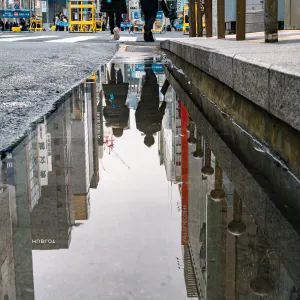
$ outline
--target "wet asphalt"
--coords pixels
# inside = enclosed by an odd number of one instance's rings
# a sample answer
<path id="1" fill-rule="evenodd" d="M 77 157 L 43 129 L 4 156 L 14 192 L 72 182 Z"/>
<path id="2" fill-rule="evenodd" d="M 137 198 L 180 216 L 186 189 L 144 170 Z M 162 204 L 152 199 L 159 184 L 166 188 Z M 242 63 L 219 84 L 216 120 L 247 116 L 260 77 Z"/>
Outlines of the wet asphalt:
<path id="1" fill-rule="evenodd" d="M 31 42 L 14 43 L 2 42 L 0 54 L 0 67 L 1 71 L 0 84 L 0 150 L 3 150 L 23 136 L 26 131 L 30 127 L 30 123 L 36 120 L 52 109 L 55 102 L 61 98 L 68 91 L 99 69 L 100 65 L 108 62 L 114 55 L 118 48 L 118 43 L 105 43 L 93 44 L 85 43 L 63 44 L 55 44 L 40 42 L 31 43 Z"/>

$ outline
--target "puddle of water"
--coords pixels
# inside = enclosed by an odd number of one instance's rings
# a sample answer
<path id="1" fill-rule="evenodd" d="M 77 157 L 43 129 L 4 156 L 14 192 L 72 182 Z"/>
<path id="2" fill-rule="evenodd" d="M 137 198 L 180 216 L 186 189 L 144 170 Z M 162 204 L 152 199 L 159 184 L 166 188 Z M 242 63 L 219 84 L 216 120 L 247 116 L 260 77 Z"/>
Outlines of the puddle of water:
<path id="1" fill-rule="evenodd" d="M 50 299 L 99 299 L 108 300 L 121 299 L 182 300 L 191 298 L 206 299 L 297 299 L 300 270 L 296 261 L 294 268 L 289 264 L 290 254 L 285 247 L 280 247 L 283 235 L 270 240 L 271 229 L 266 225 L 268 218 L 276 218 L 265 214 L 263 220 L 253 211 L 245 181 L 250 175 L 246 172 L 237 179 L 231 174 L 240 172 L 234 162 L 225 163 L 217 146 L 219 142 L 206 133 L 215 134 L 210 127 L 205 127 L 195 116 L 196 110 L 185 104 L 176 88 L 166 85 L 164 69 L 160 62 L 125 62 L 117 61 L 102 67 L 96 74 L 69 93 L 57 106 L 56 110 L 34 124 L 32 131 L 15 146 L 3 152 L 1 159 L 0 183 L 0 299 Z M 271 213 L 270 194 L 253 190 L 253 202 L 262 203 L 260 209 Z M 296 234 L 292 228 L 285 227 L 286 235 Z M 281 225 L 283 216 L 278 214 L 275 221 Z M 296 258 L 299 253 L 298 247 L 294 253 Z M 252 150 L 263 154 L 257 147 Z M 222 153 L 227 151 L 224 145 Z"/>

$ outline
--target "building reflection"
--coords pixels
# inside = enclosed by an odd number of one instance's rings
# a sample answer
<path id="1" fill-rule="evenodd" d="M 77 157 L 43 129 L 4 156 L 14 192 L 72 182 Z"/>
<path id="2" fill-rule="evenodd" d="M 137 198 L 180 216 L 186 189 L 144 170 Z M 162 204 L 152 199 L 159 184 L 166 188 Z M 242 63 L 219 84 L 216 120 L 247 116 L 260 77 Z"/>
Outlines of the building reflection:
<path id="1" fill-rule="evenodd" d="M 98 148 L 99 140 L 98 132 L 99 128 L 97 108 L 100 101 L 101 85 L 99 73 L 97 73 L 67 94 L 59 101 L 54 111 L 46 117 L 39 120 L 32 128 L 31 132 L 16 146 L 3 152 L 1 156 L 0 185 L 0 299 L 34 300 L 34 290 L 32 256 L 32 250 L 48 250 L 67 249 L 70 245 L 72 228 L 77 225 L 76 220 L 88 220 L 90 209 L 89 194 L 90 188 L 96 188 L 99 181 L 99 152 Z"/>
<path id="2" fill-rule="evenodd" d="M 31 199 L 31 184 L 29 180 L 28 174 L 30 170 L 30 165 L 28 162 L 28 149 L 26 146 L 31 138 L 36 141 L 35 129 L 32 136 L 26 138 L 18 145 L 14 148 L 9 150 L 2 155 L 1 168 L 0 201 L 1 208 L 0 209 L 0 264 L 0 294 L 2 299 L 33 300 L 34 296 L 33 268 L 32 263 L 32 241 L 30 221 Z M 32 176 L 40 176 L 35 172 Z"/>
<path id="3" fill-rule="evenodd" d="M 51 135 L 52 171 L 47 174 L 47 182 L 41 189 L 41 197 L 39 201 L 32 210 L 31 215 L 32 247 L 35 250 L 44 250 L 69 248 L 71 237 L 71 231 L 74 220 L 72 212 L 72 196 L 71 145 L 71 92 L 62 99 L 60 104 L 57 108 L 45 121 L 47 130 Z M 40 242 L 45 239 L 47 242 Z"/>
<path id="4" fill-rule="evenodd" d="M 167 179 L 172 182 L 177 183 L 181 181 L 181 125 L 180 110 L 180 106 L 178 101 L 172 101 L 177 98 L 174 90 L 169 88 L 165 95 L 166 107 L 165 115 L 162 122 L 162 127 L 158 135 L 158 153 L 160 160 L 160 164 L 165 166 L 166 171 Z"/>
<path id="5" fill-rule="evenodd" d="M 58 104 L 54 112 L 38 121 L 27 136 L 15 147 L 5 151 L 1 158 L 0 189 L 0 299 L 34 300 L 34 289 L 32 259 L 32 250 L 51 250 L 66 249 L 70 248 L 72 228 L 82 221 L 89 219 L 91 210 L 90 203 L 90 189 L 97 188 L 99 181 L 99 162 L 102 158 L 104 149 L 108 148 L 109 152 L 113 151 L 115 138 L 120 135 L 118 129 L 126 130 L 130 128 L 129 108 L 137 109 L 142 90 L 144 65 L 103 66 L 100 71 L 67 94 Z M 181 234 L 182 258 L 178 259 L 182 265 L 187 297 L 209 300 L 280 299 L 294 300 L 299 299 L 297 289 L 290 277 L 289 273 L 265 238 L 263 230 L 250 213 L 245 202 L 224 170 L 218 158 L 212 151 L 213 147 L 209 137 L 205 138 L 202 130 L 190 116 L 173 89 L 169 87 L 164 97 L 166 104 L 165 114 L 158 127 L 158 153 L 161 165 L 165 167 L 167 179 L 172 183 L 177 183 L 181 196 L 181 207 L 182 227 Z M 162 87 L 165 79 L 157 65 L 151 66 L 156 69 L 155 89 Z M 108 107 L 105 111 L 105 122 L 103 112 L 104 107 Z"/>
<path id="6" fill-rule="evenodd" d="M 211 141 L 204 138 L 194 121 L 187 115 L 187 111 L 172 88 L 169 89 L 166 95 L 167 103 L 166 113 L 159 136 L 159 147 L 158 152 L 161 164 L 165 164 L 167 180 L 179 183 L 179 189 L 181 194 L 182 236 L 182 259 L 177 261 L 182 270 L 186 285 L 187 297 L 212 300 L 229 299 L 235 300 L 250 299 L 299 299 L 298 289 L 294 284 L 287 270 L 281 262 L 278 256 L 267 241 L 261 228 L 249 211 L 244 201 L 237 191 L 211 149 Z M 180 157 L 176 160 L 176 154 Z"/>
<path id="7" fill-rule="evenodd" d="M 184 207 L 183 186 L 188 185 L 188 243 L 182 242 L 184 251 L 184 274 L 188 296 L 203 299 L 298 299 L 297 290 L 283 265 L 274 251 L 268 243 L 259 224 L 257 224 L 247 208 L 243 200 L 239 195 L 223 170 L 217 159 L 210 149 L 210 141 L 205 140 L 201 135 L 201 131 L 190 118 L 187 128 L 186 141 L 182 141 L 182 159 L 184 159 L 184 144 L 188 144 L 188 183 L 184 180 L 186 172 L 182 167 L 182 207 Z M 185 218 L 182 211 L 182 230 L 184 231 Z M 182 161 L 182 166 L 186 163 Z"/>

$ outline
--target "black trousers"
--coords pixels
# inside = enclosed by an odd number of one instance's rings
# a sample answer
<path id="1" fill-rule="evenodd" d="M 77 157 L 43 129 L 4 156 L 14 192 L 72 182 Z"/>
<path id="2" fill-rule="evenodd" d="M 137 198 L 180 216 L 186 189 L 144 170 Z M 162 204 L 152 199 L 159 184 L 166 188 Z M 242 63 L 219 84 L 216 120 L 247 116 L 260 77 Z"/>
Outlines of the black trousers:
<path id="1" fill-rule="evenodd" d="M 153 25 L 155 21 L 156 17 L 156 11 L 144 11 L 145 21 L 144 32 L 145 30 L 145 36 L 149 36 L 148 37 L 152 36 L 152 32 L 151 30 L 153 29 Z"/>
<path id="2" fill-rule="evenodd" d="M 170 19 L 171 27 L 172 28 L 174 28 L 174 25 L 175 19 Z"/>
<path id="3" fill-rule="evenodd" d="M 116 27 L 120 28 L 122 17 L 122 15 L 118 13 L 108 13 L 109 21 L 110 30 L 113 35 L 113 29 Z M 115 19 L 116 17 L 116 21 L 115 23 Z"/>

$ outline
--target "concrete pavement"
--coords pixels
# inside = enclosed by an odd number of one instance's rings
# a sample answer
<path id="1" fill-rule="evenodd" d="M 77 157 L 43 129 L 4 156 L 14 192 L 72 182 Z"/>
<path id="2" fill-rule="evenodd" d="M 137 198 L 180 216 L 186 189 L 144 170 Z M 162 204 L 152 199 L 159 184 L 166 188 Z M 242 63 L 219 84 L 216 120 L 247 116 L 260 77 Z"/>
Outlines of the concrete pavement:
<path id="1" fill-rule="evenodd" d="M 219 80 L 227 85 L 243 96 L 296 129 L 300 131 L 300 105 L 299 101 L 300 97 L 300 46 L 299 33 L 297 30 L 294 35 L 289 31 L 279 33 L 280 42 L 276 44 L 267 44 L 258 42 L 260 38 L 260 34 L 252 34 L 252 40 L 239 42 L 226 39 L 222 40 L 201 38 L 190 38 L 177 40 L 165 41 L 161 42 L 161 48 L 170 51 L 191 64 Z"/>

